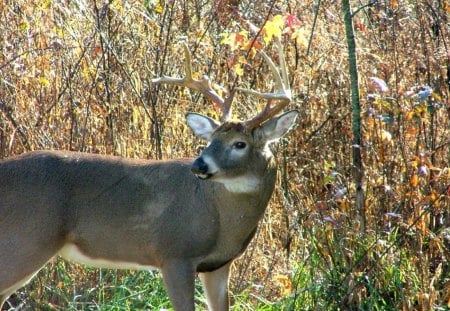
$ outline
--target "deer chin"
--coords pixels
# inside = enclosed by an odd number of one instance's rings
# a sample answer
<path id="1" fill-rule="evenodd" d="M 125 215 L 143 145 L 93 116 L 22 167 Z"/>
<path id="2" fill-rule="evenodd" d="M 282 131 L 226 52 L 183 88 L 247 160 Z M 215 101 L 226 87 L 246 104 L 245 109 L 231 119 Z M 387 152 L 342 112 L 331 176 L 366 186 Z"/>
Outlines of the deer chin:
<path id="1" fill-rule="evenodd" d="M 198 179 L 205 180 L 209 179 L 214 175 L 212 174 L 206 173 L 208 174 L 195 174 L 195 175 Z"/>
<path id="2" fill-rule="evenodd" d="M 238 193 L 252 193 L 258 191 L 260 187 L 260 179 L 253 175 L 254 174 L 249 174 L 237 176 L 228 176 L 224 175 L 219 172 L 213 172 L 211 173 L 208 172 L 204 173 L 195 173 L 196 177 L 202 180 L 210 180 L 217 183 L 222 184 L 229 192 Z"/>

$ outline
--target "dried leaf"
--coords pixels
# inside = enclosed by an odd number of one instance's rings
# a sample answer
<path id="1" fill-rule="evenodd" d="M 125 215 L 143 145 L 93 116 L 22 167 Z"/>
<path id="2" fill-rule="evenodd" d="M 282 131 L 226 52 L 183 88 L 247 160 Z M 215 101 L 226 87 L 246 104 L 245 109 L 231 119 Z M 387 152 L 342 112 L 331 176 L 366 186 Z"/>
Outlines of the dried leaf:
<path id="1" fill-rule="evenodd" d="M 292 284 L 290 279 L 287 275 L 277 274 L 279 275 L 275 275 L 274 278 L 278 284 L 279 288 L 280 286 L 281 295 L 283 296 L 287 296 L 291 294 L 292 290 Z"/>
<path id="2" fill-rule="evenodd" d="M 410 185 L 415 188 L 417 187 L 419 183 L 419 179 L 418 175 L 415 174 L 411 177 L 410 181 Z"/>
<path id="3" fill-rule="evenodd" d="M 382 130 L 381 135 L 382 140 L 389 142 L 392 142 L 392 134 L 389 132 L 385 130 Z"/>
<path id="4" fill-rule="evenodd" d="M 375 77 L 370 77 L 370 79 L 377 88 L 382 92 L 386 92 L 388 91 L 388 87 L 385 81 L 379 78 Z"/>

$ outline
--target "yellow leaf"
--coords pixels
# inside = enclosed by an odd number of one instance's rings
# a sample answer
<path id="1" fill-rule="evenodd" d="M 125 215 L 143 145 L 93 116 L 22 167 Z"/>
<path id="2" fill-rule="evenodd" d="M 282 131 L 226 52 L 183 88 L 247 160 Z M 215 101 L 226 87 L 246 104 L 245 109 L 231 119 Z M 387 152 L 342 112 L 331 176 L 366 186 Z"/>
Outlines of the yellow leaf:
<path id="1" fill-rule="evenodd" d="M 431 97 L 437 101 L 442 101 L 442 98 L 438 94 L 433 92 L 431 95 Z"/>
<path id="2" fill-rule="evenodd" d="M 241 76 L 243 75 L 243 69 L 240 63 L 236 63 L 234 66 L 234 70 L 236 74 L 236 75 Z"/>
<path id="3" fill-rule="evenodd" d="M 238 62 L 238 63 L 243 64 L 248 64 L 246 57 L 245 57 L 241 55 L 240 57 L 239 55 Z"/>
<path id="4" fill-rule="evenodd" d="M 19 27 L 21 28 L 19 29 L 23 32 L 26 32 L 29 28 L 30 26 L 28 22 L 25 22 L 21 23 Z"/>
<path id="5" fill-rule="evenodd" d="M 41 9 L 47 9 L 50 5 L 53 2 L 50 0 L 43 0 L 45 1 L 40 1 L 39 5 Z"/>
<path id="6" fill-rule="evenodd" d="M 163 1 L 157 0 L 156 2 L 155 11 L 156 13 L 161 14 L 162 14 L 164 9 L 163 5 Z"/>
<path id="7" fill-rule="evenodd" d="M 124 10 L 121 2 L 119 1 L 115 1 L 113 2 L 112 3 L 112 8 L 116 9 L 118 12 L 122 13 Z"/>
<path id="8" fill-rule="evenodd" d="M 133 107 L 132 112 L 132 121 L 133 125 L 135 128 L 139 128 L 140 114 L 139 109 L 135 107 Z"/>
<path id="9" fill-rule="evenodd" d="M 412 167 L 417 168 L 419 166 L 420 162 L 420 158 L 416 156 L 414 156 L 412 160 L 409 163 Z"/>
<path id="10" fill-rule="evenodd" d="M 415 109 L 416 114 L 419 115 L 424 114 L 428 112 L 427 107 L 424 105 L 418 105 L 420 106 L 416 106 Z"/>
<path id="11" fill-rule="evenodd" d="M 238 33 L 223 33 L 222 36 L 221 44 L 225 44 L 229 45 L 232 51 L 233 51 L 242 47 L 246 45 L 248 40 L 248 32 L 244 31 L 242 31 Z"/>
<path id="12" fill-rule="evenodd" d="M 385 108 L 390 108 L 391 104 L 387 101 L 380 99 L 376 99 L 376 103 Z"/>
<path id="13" fill-rule="evenodd" d="M 297 44 L 305 48 L 308 46 L 308 38 L 307 40 L 308 35 L 306 29 L 299 27 L 294 31 L 292 35 L 292 39 L 295 39 Z"/>
<path id="14" fill-rule="evenodd" d="M 284 29 L 285 19 L 286 17 L 281 15 L 277 15 L 270 21 L 268 21 L 264 27 L 264 40 L 267 46 L 267 44 L 269 44 L 273 37 L 280 37 L 282 33 L 283 27 Z"/>
<path id="15" fill-rule="evenodd" d="M 51 86 L 50 85 L 50 83 L 47 78 L 43 77 L 41 77 L 39 78 L 39 82 L 42 86 L 47 87 Z"/>

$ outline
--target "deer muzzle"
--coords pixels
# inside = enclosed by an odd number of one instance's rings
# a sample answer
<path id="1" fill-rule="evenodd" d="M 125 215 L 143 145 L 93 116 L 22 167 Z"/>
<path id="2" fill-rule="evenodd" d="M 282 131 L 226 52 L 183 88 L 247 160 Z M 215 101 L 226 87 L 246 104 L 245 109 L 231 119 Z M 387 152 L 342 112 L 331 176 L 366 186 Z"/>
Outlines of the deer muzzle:
<path id="1" fill-rule="evenodd" d="M 198 157 L 193 163 L 191 167 L 191 170 L 198 178 L 203 179 L 207 179 L 211 177 L 213 175 L 209 173 L 208 172 L 209 169 L 207 164 L 202 157 Z"/>

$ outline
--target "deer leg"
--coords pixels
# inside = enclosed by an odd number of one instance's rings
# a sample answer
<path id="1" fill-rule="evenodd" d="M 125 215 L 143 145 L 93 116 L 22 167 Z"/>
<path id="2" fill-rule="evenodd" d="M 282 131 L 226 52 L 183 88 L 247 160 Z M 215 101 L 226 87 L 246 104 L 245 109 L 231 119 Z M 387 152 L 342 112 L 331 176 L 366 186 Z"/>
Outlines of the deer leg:
<path id="1" fill-rule="evenodd" d="M 230 269 L 231 262 L 224 266 L 212 272 L 200 273 L 199 276 L 202 282 L 204 288 L 207 301 L 208 305 L 210 311 L 226 311 L 229 309 L 228 286 L 229 273 Z"/>
<path id="2" fill-rule="evenodd" d="M 7 288 L 3 288 L 5 287 L 0 284 L 0 310 L 2 310 L 2 307 L 9 297 L 11 295 L 18 289 L 25 285 L 39 270 L 38 268 L 38 270 L 34 272 L 30 275 L 12 285 Z M 10 271 L 12 274 L 14 269 L 6 269 L 6 271 Z"/>
<path id="3" fill-rule="evenodd" d="M 10 295 L 29 282 L 32 278 L 56 253 L 59 247 L 59 246 L 56 242 L 54 247 L 47 246 L 46 250 L 42 249 L 41 244 L 35 243 L 35 245 L 30 245 L 36 241 L 27 242 L 23 240 L 16 243 L 20 246 L 16 248 L 10 248 L 7 243 L 0 243 L 0 249 L 5 251 L 0 253 L 0 309 Z"/>
<path id="4" fill-rule="evenodd" d="M 0 310 L 2 310 L 3 305 L 8 297 L 8 295 L 0 295 Z"/>
<path id="5" fill-rule="evenodd" d="M 195 307 L 194 302 L 194 294 L 195 272 L 194 268 L 191 262 L 181 261 L 175 261 L 165 262 L 161 270 L 163 277 L 163 279 L 167 289 L 169 297 L 175 311 L 194 311 Z"/>

